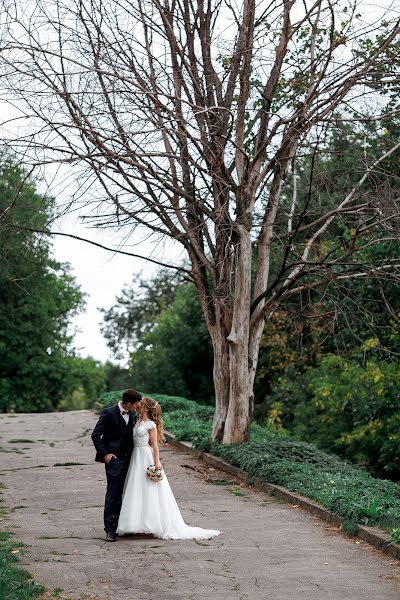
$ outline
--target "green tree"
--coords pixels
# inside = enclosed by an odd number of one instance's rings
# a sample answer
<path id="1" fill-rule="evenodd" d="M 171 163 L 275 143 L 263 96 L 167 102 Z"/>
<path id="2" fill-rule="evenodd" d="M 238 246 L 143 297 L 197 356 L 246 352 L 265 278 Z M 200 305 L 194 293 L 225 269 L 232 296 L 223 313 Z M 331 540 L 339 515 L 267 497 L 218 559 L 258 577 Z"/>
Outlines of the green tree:
<path id="1" fill-rule="evenodd" d="M 317 320 L 321 326 L 321 335 L 313 341 L 322 345 L 322 351 L 339 352 L 351 351 L 371 336 L 378 337 L 382 350 L 398 352 L 398 340 L 393 335 L 394 327 L 399 324 L 400 298 L 398 293 L 399 275 L 395 268 L 386 268 L 397 263 L 400 250 L 400 214 L 398 197 L 400 170 L 399 149 L 380 162 L 379 169 L 370 171 L 363 184 L 363 191 L 359 198 L 359 204 L 340 216 L 314 247 L 313 264 L 323 273 L 325 262 L 332 262 L 331 274 L 321 278 L 320 285 L 314 287 L 314 277 L 308 277 L 304 290 L 295 298 L 290 298 L 281 303 L 281 313 L 287 311 L 287 330 L 298 333 L 313 327 L 312 323 Z M 336 113 L 325 140 L 313 157 L 306 157 L 298 161 L 295 174 L 290 174 L 284 187 L 283 202 L 289 214 L 292 200 L 292 188 L 296 188 L 297 203 L 306 208 L 310 191 L 328 211 L 352 190 L 369 164 L 383 156 L 398 143 L 400 132 L 400 119 L 396 115 L 380 119 L 366 118 L 361 123 L 353 122 L 350 115 Z M 271 266 L 274 278 L 289 267 L 283 244 Z M 309 217 L 305 219 L 297 235 L 300 246 L 306 240 Z M 369 212 L 359 219 L 360 206 L 369 203 Z M 376 221 L 378 214 L 384 235 L 379 237 Z M 391 111 L 394 107 L 389 103 L 383 113 Z M 279 224 L 283 229 L 286 218 L 284 214 Z M 344 267 L 350 272 L 340 277 Z M 365 277 L 366 272 L 372 273 L 374 277 Z M 303 351 L 305 335 L 301 335 Z"/>
<path id="2" fill-rule="evenodd" d="M 156 319 L 164 309 L 172 306 L 177 288 L 181 281 L 181 277 L 177 274 L 162 268 L 152 279 L 145 279 L 135 275 L 131 285 L 125 287 L 117 298 L 114 306 L 107 310 L 102 310 L 104 316 L 103 325 L 101 330 L 110 349 L 114 354 L 116 358 L 122 358 L 128 354 L 141 343 L 141 339 L 154 328 Z"/>
<path id="3" fill-rule="evenodd" d="M 153 330 L 142 337 L 140 346 L 131 356 L 131 366 L 130 370 L 133 378 L 145 390 L 156 392 L 162 390 L 165 394 L 180 395 L 205 403 L 214 401 L 214 391 L 212 381 L 212 369 L 213 361 L 212 348 L 196 291 L 194 286 L 189 284 L 183 284 L 176 290 L 175 299 L 171 307 L 164 309 L 154 324 Z"/>
<path id="4" fill-rule="evenodd" d="M 118 350 L 122 347 L 126 347 L 130 354 L 129 375 L 123 377 L 123 383 L 138 387 L 148 392 L 161 392 L 176 395 L 183 395 L 202 402 L 213 401 L 212 368 L 212 349 L 197 293 L 193 285 L 180 282 L 176 276 L 165 270 L 159 272 L 152 280 L 138 280 L 138 284 L 124 288 L 113 307 L 105 312 L 105 323 L 103 330 L 109 346 L 119 357 Z"/>
<path id="5" fill-rule="evenodd" d="M 38 411 L 55 409 L 65 395 L 70 375 L 66 358 L 72 355 L 71 339 L 67 331 L 70 317 L 82 306 L 82 295 L 74 279 L 70 274 L 67 265 L 58 263 L 51 257 L 51 245 L 45 238 L 29 231 L 29 229 L 42 229 L 51 217 L 54 205 L 54 199 L 39 193 L 34 184 L 19 167 L 14 166 L 8 159 L 0 165 L 0 252 L 2 259 L 0 263 L 0 410 L 6 410 L 13 406 L 17 411 Z"/>
<path id="6" fill-rule="evenodd" d="M 106 373 L 106 389 L 109 391 L 117 391 L 132 386 L 134 387 L 131 381 L 128 368 L 115 364 L 108 360 L 105 365 Z"/>
<path id="7" fill-rule="evenodd" d="M 298 422 L 297 428 L 302 434 L 317 442 L 320 447 L 336 452 L 353 461 L 366 466 L 375 476 L 400 478 L 399 460 L 400 456 L 400 387 L 398 377 L 399 363 L 379 361 L 372 357 L 363 362 L 354 358 L 343 361 L 336 356 L 329 355 L 324 358 L 319 367 L 308 374 L 308 381 L 310 400 L 306 405 L 298 404 L 294 417 L 302 415 L 302 423 Z M 377 340 L 371 339 L 364 346 L 363 351 L 369 355 L 375 346 Z"/>
<path id="8" fill-rule="evenodd" d="M 107 366 L 102 364 L 91 357 L 84 358 L 76 356 L 69 356 L 65 358 L 65 363 L 68 375 L 66 379 L 63 398 L 59 405 L 59 410 L 76 410 L 92 408 L 94 403 L 98 400 L 100 395 L 107 389 Z"/>

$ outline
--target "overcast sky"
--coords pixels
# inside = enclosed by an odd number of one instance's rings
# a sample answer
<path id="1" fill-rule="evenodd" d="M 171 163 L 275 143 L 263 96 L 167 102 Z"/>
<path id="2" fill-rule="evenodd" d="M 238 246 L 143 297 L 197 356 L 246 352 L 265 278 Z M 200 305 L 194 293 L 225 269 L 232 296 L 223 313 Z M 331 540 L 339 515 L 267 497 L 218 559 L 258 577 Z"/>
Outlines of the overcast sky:
<path id="1" fill-rule="evenodd" d="M 149 277 L 157 272 L 157 266 L 146 261 L 105 251 L 92 245 L 65 237 L 54 236 L 54 254 L 56 259 L 61 262 L 68 262 L 72 268 L 72 273 L 75 277 L 83 292 L 87 295 L 85 311 L 73 319 L 72 326 L 76 331 L 74 342 L 81 356 L 89 356 L 102 361 L 113 358 L 108 349 L 105 340 L 100 331 L 100 324 L 102 320 L 102 315 L 98 308 L 108 308 L 113 305 L 115 298 L 119 293 L 124 285 L 131 282 L 134 274 Z M 58 230 L 87 238 L 113 248 L 118 246 L 118 237 L 113 233 L 86 228 L 74 217 L 68 216 L 53 230 Z M 177 251 L 163 250 L 153 245 L 150 241 L 138 241 L 137 246 L 126 250 L 139 254 L 159 259 L 180 260 Z"/>

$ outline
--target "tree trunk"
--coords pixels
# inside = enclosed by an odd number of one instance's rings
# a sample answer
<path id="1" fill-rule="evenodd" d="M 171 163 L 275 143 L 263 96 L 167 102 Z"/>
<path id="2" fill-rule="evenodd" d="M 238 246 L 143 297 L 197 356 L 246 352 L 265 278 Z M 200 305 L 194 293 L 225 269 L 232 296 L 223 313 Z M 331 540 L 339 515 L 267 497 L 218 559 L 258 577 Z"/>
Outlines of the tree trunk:
<path id="1" fill-rule="evenodd" d="M 230 346 L 229 364 L 230 376 L 229 399 L 229 405 L 224 432 L 222 443 L 239 443 L 246 442 L 249 436 L 250 418 L 251 391 L 249 387 L 248 366 L 248 347 L 244 338 L 240 342 Z"/>
<path id="2" fill-rule="evenodd" d="M 224 436 L 225 424 L 228 411 L 229 401 L 230 378 L 229 359 L 229 344 L 227 341 L 227 335 L 226 330 L 223 324 L 218 324 L 213 329 L 211 333 L 214 357 L 213 376 L 214 382 L 216 406 L 214 415 L 212 437 L 213 440 L 222 441 Z"/>
<path id="3" fill-rule="evenodd" d="M 214 381 L 216 393 L 216 410 L 212 437 L 224 443 L 238 443 L 247 441 L 249 433 L 252 390 L 249 386 L 249 317 L 251 290 L 251 264 L 252 258 L 250 234 L 244 226 L 238 226 L 238 241 L 236 249 L 235 282 L 235 298 L 233 306 L 232 323 L 229 333 L 221 321 L 217 322 L 218 330 L 214 331 L 213 337 L 214 351 Z"/>

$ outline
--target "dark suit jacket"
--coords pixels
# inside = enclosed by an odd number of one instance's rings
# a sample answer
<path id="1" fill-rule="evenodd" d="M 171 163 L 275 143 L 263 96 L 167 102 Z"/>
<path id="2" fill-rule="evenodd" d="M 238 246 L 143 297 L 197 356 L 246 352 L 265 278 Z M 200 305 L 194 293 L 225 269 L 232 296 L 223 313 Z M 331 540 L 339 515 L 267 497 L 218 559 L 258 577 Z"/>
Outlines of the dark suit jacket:
<path id="1" fill-rule="evenodd" d="M 104 458 L 107 454 L 112 453 L 119 457 L 131 455 L 133 448 L 133 427 L 137 419 L 131 412 L 129 415 L 129 421 L 127 425 L 117 405 L 103 410 L 97 423 L 91 435 L 93 443 L 96 449 L 96 454 L 95 461 L 105 463 Z"/>

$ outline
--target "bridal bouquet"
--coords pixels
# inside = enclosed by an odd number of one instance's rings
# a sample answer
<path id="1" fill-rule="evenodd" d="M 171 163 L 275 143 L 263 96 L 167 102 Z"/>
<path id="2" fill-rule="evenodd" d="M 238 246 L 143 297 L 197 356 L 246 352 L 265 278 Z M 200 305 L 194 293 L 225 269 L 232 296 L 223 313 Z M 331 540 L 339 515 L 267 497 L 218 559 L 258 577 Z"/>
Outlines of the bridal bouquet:
<path id="1" fill-rule="evenodd" d="M 162 469 L 158 469 L 155 465 L 151 465 L 147 467 L 147 476 L 153 481 L 157 482 L 163 479 L 163 474 Z"/>

